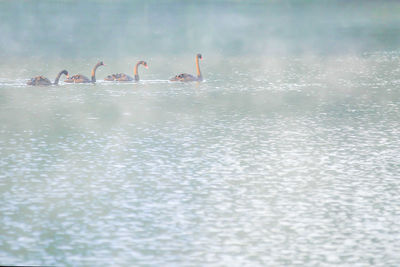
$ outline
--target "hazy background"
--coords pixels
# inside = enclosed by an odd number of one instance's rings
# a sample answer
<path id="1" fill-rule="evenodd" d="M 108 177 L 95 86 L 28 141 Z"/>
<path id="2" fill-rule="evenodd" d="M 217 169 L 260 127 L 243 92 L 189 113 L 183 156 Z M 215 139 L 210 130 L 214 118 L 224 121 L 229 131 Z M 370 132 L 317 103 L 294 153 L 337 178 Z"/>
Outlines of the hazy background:
<path id="1" fill-rule="evenodd" d="M 58 69 L 85 62 L 92 67 L 99 58 L 110 64 L 122 64 L 123 59 L 130 62 L 139 58 L 152 61 L 152 73 L 161 73 L 167 69 L 173 70 L 176 65 L 186 59 L 191 61 L 194 54 L 201 51 L 207 59 L 209 65 L 222 64 L 224 60 L 235 59 L 251 59 L 257 68 L 261 61 L 268 61 L 269 57 L 291 55 L 312 55 L 325 56 L 366 53 L 380 51 L 397 51 L 400 37 L 399 26 L 399 3 L 394 1 L 198 1 L 29 1 L 1 1 L 0 53 L 2 70 L 2 77 L 22 77 L 36 74 L 54 67 Z"/>
<path id="2" fill-rule="evenodd" d="M 2 1 L 1 52 L 3 57 L 17 56 L 102 57 L 111 58 L 138 55 L 145 57 L 157 55 L 180 55 L 200 50 L 205 54 L 220 54 L 225 57 L 239 55 L 259 55 L 312 53 L 316 54 L 360 52 L 374 51 L 378 49 L 390 50 L 397 49 L 400 37 L 398 25 L 399 21 L 399 3 L 393 1 L 307 1 L 140 1 Z"/>
<path id="3" fill-rule="evenodd" d="M 400 266 L 400 182 L 399 178 L 400 158 L 400 2 L 391 1 L 45 1 L 0 1 L 0 265 L 68 265 L 89 266 L 109 264 L 119 266 L 270 266 L 291 265 Z M 60 70 L 67 69 L 71 75 L 79 73 L 89 76 L 93 66 L 100 59 L 108 65 L 97 69 L 97 84 L 64 84 L 48 87 L 30 87 L 25 84 L 30 77 L 44 75 L 52 80 Z M 139 60 L 147 60 L 150 69 L 139 69 L 141 82 L 121 84 L 101 81 L 109 74 L 119 72 L 133 75 L 133 66 Z M 195 53 L 202 53 L 203 83 L 169 83 L 167 79 L 181 72 L 195 73 Z"/>

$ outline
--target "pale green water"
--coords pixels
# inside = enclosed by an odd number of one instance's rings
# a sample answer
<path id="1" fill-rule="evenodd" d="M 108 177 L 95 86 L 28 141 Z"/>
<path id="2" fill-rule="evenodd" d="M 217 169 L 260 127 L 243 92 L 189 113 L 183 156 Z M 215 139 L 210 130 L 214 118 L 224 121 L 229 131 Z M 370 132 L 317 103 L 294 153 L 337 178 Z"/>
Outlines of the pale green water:
<path id="1" fill-rule="evenodd" d="M 5 1 L 0 3 L 0 237 L 0 265 L 65 265 L 88 266 L 102 265 L 129 266 L 274 266 L 287 265 L 310 266 L 342 265 L 349 266 L 400 266 L 400 33 L 400 2 L 291 2 L 244 3 L 231 1 L 193 3 L 171 1 L 158 3 L 92 1 L 83 3 L 72 1 Z M 52 80 L 58 71 L 65 68 L 72 74 L 81 73 L 89 76 L 91 68 L 100 59 L 108 65 L 97 70 L 97 85 L 74 85 L 62 83 L 57 87 L 29 87 L 24 85 L 27 79 L 36 75 L 44 75 Z M 104 76 L 117 72 L 131 73 L 136 60 L 147 60 L 150 69 L 140 69 L 141 82 L 137 84 L 119 84 L 103 82 Z M 195 73 L 194 54 L 203 53 L 202 69 L 206 81 L 200 84 L 168 83 L 167 79 L 181 71 Z"/>

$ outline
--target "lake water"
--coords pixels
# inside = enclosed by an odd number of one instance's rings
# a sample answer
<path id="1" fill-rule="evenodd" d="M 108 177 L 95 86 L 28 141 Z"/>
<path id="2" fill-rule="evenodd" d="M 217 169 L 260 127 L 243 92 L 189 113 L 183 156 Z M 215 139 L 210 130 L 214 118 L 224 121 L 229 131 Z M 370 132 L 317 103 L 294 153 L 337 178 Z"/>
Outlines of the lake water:
<path id="1" fill-rule="evenodd" d="M 400 265 L 400 2 L 341 1 L 250 2 L 228 1 L 205 2 L 165 1 L 159 2 L 93 1 L 2 1 L 0 5 L 0 211 L 0 265 L 149 266 L 328 266 Z M 97 84 L 65 84 L 48 87 L 29 87 L 24 84 L 32 76 L 43 75 L 53 80 L 60 70 L 67 69 L 71 75 L 81 73 L 90 76 L 91 67 L 101 59 L 108 65 L 97 69 Z M 188 84 L 167 82 L 169 78 L 181 72 L 195 73 L 194 59 L 197 52 L 204 54 L 201 64 L 205 82 Z M 147 60 L 150 69 L 139 68 L 141 82 L 120 84 L 102 81 L 110 73 L 123 72 L 133 76 L 133 66 L 139 60 Z"/>

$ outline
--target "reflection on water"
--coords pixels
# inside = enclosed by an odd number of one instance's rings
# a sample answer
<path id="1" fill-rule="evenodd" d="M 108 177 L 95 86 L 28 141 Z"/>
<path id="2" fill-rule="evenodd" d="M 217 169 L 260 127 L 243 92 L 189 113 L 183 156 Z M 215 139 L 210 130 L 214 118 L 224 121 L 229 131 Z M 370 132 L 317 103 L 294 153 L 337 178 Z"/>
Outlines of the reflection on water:
<path id="1" fill-rule="evenodd" d="M 64 66 L 71 74 L 80 73 L 88 75 L 96 59 L 91 56 L 62 59 L 52 54 L 47 62 L 28 57 L 21 59 L 22 49 L 0 67 L 0 224 L 0 263 L 8 265 L 97 265 L 106 263 L 116 265 L 188 266 L 217 265 L 231 266 L 312 265 L 366 265 L 395 266 L 400 264 L 399 166 L 400 136 L 400 52 L 386 50 L 374 52 L 357 51 L 353 53 L 263 55 L 249 53 L 226 56 L 230 51 L 204 53 L 203 68 L 205 82 L 188 84 L 168 82 L 168 78 L 183 71 L 195 74 L 194 56 L 150 53 L 147 58 L 103 56 L 107 66 L 97 71 L 97 84 L 64 84 L 47 87 L 29 87 L 24 85 L 31 76 L 43 74 L 52 79 Z M 131 73 L 133 64 L 140 59 L 148 60 L 150 70 L 142 71 L 140 83 L 118 83 L 101 81 L 107 75 L 117 72 Z M 224 13 L 250 19 L 251 7 L 245 6 L 243 12 L 229 10 Z M 107 3 L 96 2 L 96 10 L 104 8 Z M 350 18 L 342 23 L 355 24 Z M 356 17 L 355 21 L 369 22 Z"/>

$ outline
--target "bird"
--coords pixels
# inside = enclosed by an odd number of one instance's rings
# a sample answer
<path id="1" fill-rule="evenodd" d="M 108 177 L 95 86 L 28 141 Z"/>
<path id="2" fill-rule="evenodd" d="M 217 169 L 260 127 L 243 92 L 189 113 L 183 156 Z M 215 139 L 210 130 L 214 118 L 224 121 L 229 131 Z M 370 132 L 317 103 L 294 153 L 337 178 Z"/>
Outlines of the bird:
<path id="1" fill-rule="evenodd" d="M 202 56 L 201 54 L 197 54 L 196 57 L 196 63 L 197 77 L 194 76 L 190 74 L 184 73 L 179 74 L 169 80 L 172 81 L 176 81 L 187 82 L 198 81 L 202 81 L 203 79 L 200 69 L 199 63 L 199 59 L 202 60 Z"/>
<path id="2" fill-rule="evenodd" d="M 63 70 L 59 72 L 55 79 L 54 83 L 50 83 L 52 82 L 47 78 L 43 76 L 37 76 L 33 78 L 30 79 L 27 83 L 27 85 L 38 86 L 45 86 L 54 85 L 58 85 L 59 80 L 62 74 L 66 75 L 68 80 L 68 78 L 69 78 L 67 70 Z"/>
<path id="3" fill-rule="evenodd" d="M 147 62 L 143 61 L 138 61 L 134 69 L 134 78 L 126 74 L 122 73 L 115 74 L 109 75 L 105 78 L 103 79 L 106 81 L 119 81 L 117 82 L 133 81 L 137 82 L 139 81 L 138 68 L 139 65 L 143 65 L 147 70 L 148 68 Z"/>
<path id="4" fill-rule="evenodd" d="M 92 70 L 91 75 L 91 80 L 85 76 L 81 74 L 74 75 L 68 78 L 63 82 L 70 83 L 95 83 L 96 81 L 95 75 L 96 71 L 99 66 L 104 66 L 105 64 L 101 61 L 97 63 Z"/>

